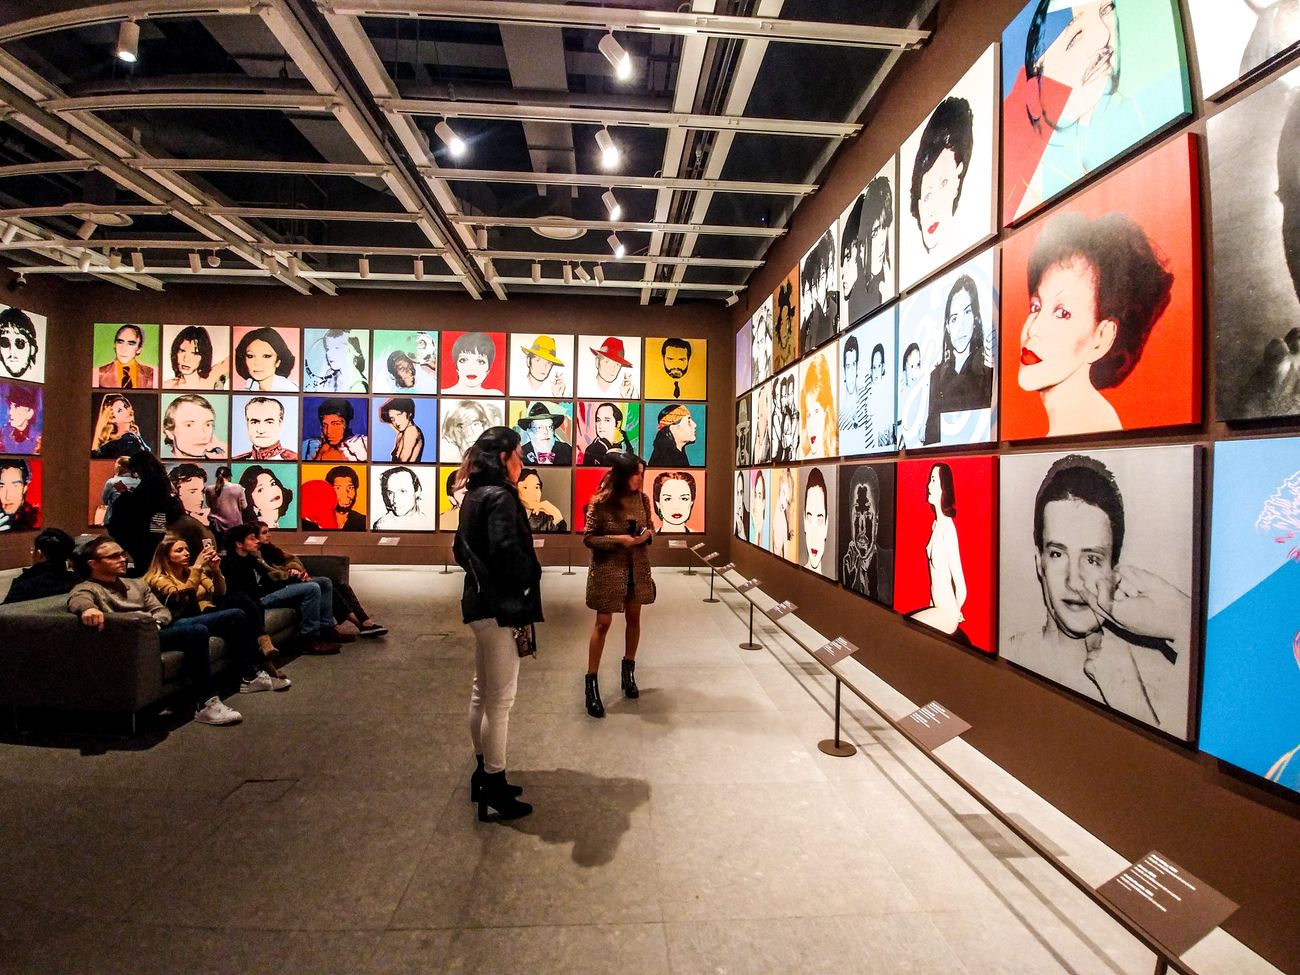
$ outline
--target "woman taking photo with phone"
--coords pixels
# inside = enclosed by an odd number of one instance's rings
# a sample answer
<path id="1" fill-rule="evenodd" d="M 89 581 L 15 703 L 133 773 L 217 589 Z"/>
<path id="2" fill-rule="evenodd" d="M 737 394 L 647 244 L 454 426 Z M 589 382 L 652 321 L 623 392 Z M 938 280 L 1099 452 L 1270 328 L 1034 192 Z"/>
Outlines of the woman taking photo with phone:
<path id="1" fill-rule="evenodd" d="M 645 463 L 631 453 L 610 454 L 611 466 L 586 509 L 584 543 L 592 552 L 586 591 L 586 605 L 597 613 L 589 643 L 588 666 L 585 681 L 586 710 L 591 717 L 602 718 L 605 713 L 598 686 L 598 671 L 613 613 L 625 613 L 625 651 L 621 667 L 621 687 L 628 699 L 639 697 L 634 671 L 640 631 L 641 606 L 654 602 L 656 592 L 646 548 L 653 539 L 650 502 L 643 492 Z"/>

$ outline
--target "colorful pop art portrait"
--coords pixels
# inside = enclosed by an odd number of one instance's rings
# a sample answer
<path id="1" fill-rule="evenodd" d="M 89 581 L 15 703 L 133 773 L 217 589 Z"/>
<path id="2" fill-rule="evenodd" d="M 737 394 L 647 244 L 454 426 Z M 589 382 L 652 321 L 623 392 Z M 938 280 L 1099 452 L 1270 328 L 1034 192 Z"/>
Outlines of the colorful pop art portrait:
<path id="1" fill-rule="evenodd" d="M 799 558 L 799 534 L 801 523 L 800 501 L 797 468 L 778 467 L 769 471 L 768 492 L 768 548 L 773 554 L 791 563 L 797 563 Z"/>
<path id="2" fill-rule="evenodd" d="M 894 586 L 895 465 L 890 462 L 859 465 L 843 465 L 838 468 L 839 484 L 838 533 L 839 581 L 847 589 L 886 606 L 892 606 Z"/>
<path id="3" fill-rule="evenodd" d="M 799 544 L 799 563 L 802 567 L 832 580 L 837 578 L 838 568 L 836 523 L 838 516 L 838 481 L 836 468 L 830 465 L 804 466 L 799 469 L 798 514 L 800 521 Z"/>
<path id="4" fill-rule="evenodd" d="M 833 223 L 811 247 L 800 262 L 799 341 L 801 353 L 805 354 L 831 340 L 840 327 L 839 259 L 838 227 Z"/>
<path id="5" fill-rule="evenodd" d="M 749 483 L 748 488 L 748 500 L 750 508 L 747 541 L 761 549 L 770 551 L 770 525 L 769 486 L 771 482 L 771 471 L 767 469 L 757 469 L 748 472 Z"/>
<path id="6" fill-rule="evenodd" d="M 530 529 L 534 534 L 563 534 L 569 532 L 572 519 L 572 472 L 567 469 L 556 469 L 525 464 L 517 483 L 518 494 L 527 516 Z"/>
<path id="7" fill-rule="evenodd" d="M 576 460 L 579 466 L 602 467 L 609 465 L 609 454 L 618 452 L 637 453 L 641 432 L 641 403 L 617 400 L 580 401 L 576 404 L 575 429 Z"/>
<path id="8" fill-rule="evenodd" d="M 573 444 L 573 403 L 543 400 L 528 401 L 510 400 L 508 408 L 508 421 L 521 436 L 525 466 L 572 466 L 575 455 Z"/>
<path id="9" fill-rule="evenodd" d="M 839 323 L 842 330 L 858 323 L 897 296 L 897 252 L 898 210 L 897 157 L 893 156 L 840 216 L 838 226 L 838 255 L 840 308 Z"/>
<path id="10" fill-rule="evenodd" d="M 577 374 L 577 395 L 585 399 L 636 399 L 640 397 L 642 373 L 642 339 L 634 336 L 600 335 L 583 335 L 578 337 L 575 354 Z"/>
<path id="11" fill-rule="evenodd" d="M 233 460 L 258 461 L 291 461 L 299 459 L 298 449 L 299 413 L 299 397 L 285 395 L 237 394 L 231 397 L 231 455 Z"/>
<path id="12" fill-rule="evenodd" d="M 576 376 L 574 365 L 575 338 L 571 335 L 549 333 L 513 333 L 508 336 L 510 361 L 509 384 L 510 395 L 531 400 L 560 400 L 573 398 Z"/>
<path id="13" fill-rule="evenodd" d="M 1128 168 L 1110 176 L 1024 228 L 1003 246 L 1002 438 L 1016 440 L 1167 426 L 1196 422 L 1200 413 L 1199 208 L 1191 136 L 1180 136 Z"/>
<path id="14" fill-rule="evenodd" d="M 506 334 L 499 332 L 442 331 L 441 336 L 441 356 L 440 369 L 442 394 L 465 397 L 500 396 L 505 394 L 508 347 Z"/>
<path id="15" fill-rule="evenodd" d="M 21 380 L 26 382 L 43 383 L 45 378 L 45 346 L 47 317 L 24 311 L 16 307 L 0 305 L 0 378 Z"/>
<path id="16" fill-rule="evenodd" d="M 581 467 L 575 470 L 573 519 L 574 531 L 580 533 L 585 531 L 586 510 L 608 471 L 606 467 L 586 468 Z M 649 487 L 648 479 L 644 489 L 648 497 Z"/>
<path id="17" fill-rule="evenodd" d="M 1001 462 L 1000 573 L 1000 656 L 1098 703 L 1177 738 L 1188 739 L 1191 732 L 1190 683 L 1197 670 L 1193 607 L 1196 579 L 1197 448 L 1190 445 L 1007 455 Z"/>
<path id="18" fill-rule="evenodd" d="M 995 190 L 998 128 L 995 103 L 996 47 L 990 47 L 900 148 L 899 264 L 900 286 L 908 289 L 991 236 L 996 230 Z"/>
<path id="19" fill-rule="evenodd" d="M 91 457 L 99 459 L 115 459 L 120 456 L 128 456 L 145 451 L 153 451 L 158 444 L 159 418 L 159 398 L 155 395 L 128 391 L 95 392 L 91 396 L 90 414 L 91 418 L 90 447 Z"/>
<path id="20" fill-rule="evenodd" d="M 752 318 L 743 324 L 735 336 L 735 390 L 738 395 L 747 392 L 752 386 L 753 363 L 752 348 L 752 330 L 753 324 Z"/>
<path id="21" fill-rule="evenodd" d="M 42 461 L 25 458 L 0 458 L 0 533 L 34 530 L 42 527 Z"/>
<path id="22" fill-rule="evenodd" d="M 371 375 L 371 388 L 374 393 L 389 395 L 407 395 L 436 394 L 439 388 L 438 363 L 438 332 L 431 330 L 410 331 L 376 330 L 373 334 L 373 349 Z"/>
<path id="23" fill-rule="evenodd" d="M 1002 59 L 1003 107 L 1003 215 L 1013 223 L 1189 113 L 1191 104 L 1183 36 L 1177 0 L 1031 0 L 1003 33 Z"/>
<path id="24" fill-rule="evenodd" d="M 215 483 L 219 464 L 182 460 L 167 463 L 165 467 L 168 479 L 184 513 L 206 526 L 212 526 L 210 505 L 206 492 L 207 488 Z"/>
<path id="25" fill-rule="evenodd" d="M 641 455 L 649 466 L 660 468 L 671 467 L 704 467 L 707 461 L 707 417 L 705 403 L 644 403 L 643 443 Z"/>
<path id="26" fill-rule="evenodd" d="M 798 385 L 800 426 L 797 457 L 802 460 L 834 457 L 839 455 L 838 430 L 839 355 L 837 346 L 833 345 L 800 361 Z"/>
<path id="27" fill-rule="evenodd" d="M 439 466 L 438 471 L 438 523 L 440 531 L 455 531 L 459 526 L 460 509 L 468 490 L 467 482 L 461 478 L 459 466 Z"/>
<path id="28" fill-rule="evenodd" d="M 304 464 L 301 469 L 301 491 L 299 506 L 302 530 L 323 531 L 365 532 L 368 527 L 367 513 L 369 509 L 364 465 L 341 463 L 337 464 Z"/>
<path id="29" fill-rule="evenodd" d="M 994 653 L 994 618 L 996 511 L 996 459 L 992 457 L 948 457 L 900 462 L 897 466 L 894 609 L 960 644 L 985 653 Z"/>
<path id="30" fill-rule="evenodd" d="M 1202 93 L 1207 98 L 1216 98 L 1232 88 L 1239 79 L 1249 78 L 1272 66 L 1293 52 L 1300 41 L 1300 9 L 1294 0 L 1187 0 L 1191 31 L 1197 52 Z"/>
<path id="31" fill-rule="evenodd" d="M 229 458 L 230 396 L 225 394 L 186 392 L 163 395 L 161 405 L 161 458 L 166 459 L 205 461 Z"/>
<path id="32" fill-rule="evenodd" d="M 226 326 L 176 325 L 163 324 L 162 329 L 163 390 L 228 390 L 231 386 L 231 329 Z"/>
<path id="33" fill-rule="evenodd" d="M 308 396 L 302 398 L 302 443 L 300 454 L 304 461 L 334 461 L 353 464 L 366 462 L 369 456 L 369 401 L 362 397 L 326 396 Z"/>
<path id="34" fill-rule="evenodd" d="M 878 313 L 866 322 L 843 335 L 838 344 L 837 355 L 839 366 L 838 421 L 839 451 L 842 456 L 887 452 L 895 448 L 896 427 L 897 307 Z"/>
<path id="35" fill-rule="evenodd" d="M 768 296 L 755 311 L 749 322 L 750 339 L 749 343 L 752 362 L 751 383 L 755 386 L 771 378 L 774 371 L 774 296 Z"/>
<path id="36" fill-rule="evenodd" d="M 94 327 L 92 385 L 98 388 L 157 389 L 161 381 L 159 363 L 159 340 L 160 326 L 155 324 L 117 323 L 96 323 Z"/>
<path id="37" fill-rule="evenodd" d="M 798 359 L 800 351 L 800 270 L 796 265 L 775 288 L 772 298 L 772 374 L 776 373 L 788 367 Z M 756 374 L 756 383 L 759 378 Z"/>
<path id="38" fill-rule="evenodd" d="M 233 329 L 234 357 L 233 366 L 235 377 L 232 388 L 238 390 L 264 392 L 298 392 L 301 372 L 301 333 L 299 329 L 237 326 Z"/>
<path id="39" fill-rule="evenodd" d="M 1205 656 L 1203 671 L 1199 747 L 1206 752 L 1295 792 L 1300 792 L 1300 630 L 1300 605 L 1294 597 L 1300 584 L 1300 438 L 1219 442 L 1214 451 L 1214 480 Z"/>
<path id="40" fill-rule="evenodd" d="M 645 492 L 651 501 L 652 519 L 655 531 L 661 534 L 696 534 L 705 531 L 705 472 L 701 470 L 664 470 L 647 468 L 644 476 Z"/>
<path id="41" fill-rule="evenodd" d="M 706 400 L 707 394 L 708 342 L 703 338 L 677 337 L 649 337 L 644 340 L 645 353 L 643 397 L 647 399 Z"/>
<path id="42" fill-rule="evenodd" d="M 469 449 L 482 433 L 491 427 L 505 424 L 504 403 L 496 400 L 444 399 L 440 402 L 439 415 L 439 462 L 460 464 Z"/>
<path id="43" fill-rule="evenodd" d="M 375 531 L 392 532 L 425 532 L 438 530 L 438 467 L 432 466 L 402 465 L 377 465 L 370 468 L 370 496 L 373 500 L 371 529 Z"/>
<path id="44" fill-rule="evenodd" d="M 41 453 L 44 414 L 43 403 L 43 387 L 35 385 L 0 380 L 0 454 L 36 455 Z"/>
<path id="45" fill-rule="evenodd" d="M 439 400 L 428 396 L 413 397 L 398 394 L 371 398 L 370 455 L 374 461 L 408 465 L 433 463 L 437 459 L 439 435 Z"/>
<path id="46" fill-rule="evenodd" d="M 362 394 L 369 392 L 370 332 L 364 329 L 336 329 L 306 329 L 304 335 L 303 364 L 303 391 L 318 393 Z"/>
<path id="47" fill-rule="evenodd" d="M 272 529 L 297 530 L 299 526 L 298 511 L 299 466 L 293 463 L 256 461 L 232 464 L 232 472 L 236 483 L 243 487 L 248 501 L 250 516 L 259 521 L 265 521 Z"/>

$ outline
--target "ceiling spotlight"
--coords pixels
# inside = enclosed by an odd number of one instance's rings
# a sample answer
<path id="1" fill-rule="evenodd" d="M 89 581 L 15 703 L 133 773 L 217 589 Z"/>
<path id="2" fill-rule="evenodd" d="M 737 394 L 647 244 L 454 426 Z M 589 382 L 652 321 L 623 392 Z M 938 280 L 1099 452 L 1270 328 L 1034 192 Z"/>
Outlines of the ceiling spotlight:
<path id="1" fill-rule="evenodd" d="M 94 233 L 97 227 L 96 221 L 92 219 L 86 219 L 81 224 L 77 232 L 77 238 L 84 240 L 88 240 Z"/>
<path id="2" fill-rule="evenodd" d="M 594 271 L 594 275 L 597 283 L 603 285 L 605 282 L 605 273 L 601 264 L 596 264 Z"/>
<path id="3" fill-rule="evenodd" d="M 467 152 L 467 144 L 453 130 L 445 119 L 438 122 L 435 126 L 434 131 L 446 146 L 451 156 L 455 159 L 461 158 Z"/>
<path id="4" fill-rule="evenodd" d="M 611 190 L 607 190 L 602 196 L 602 200 L 607 209 L 610 220 L 616 222 L 620 220 L 623 215 L 623 208 Z"/>
<path id="5" fill-rule="evenodd" d="M 20 230 L 17 224 L 10 223 L 5 225 L 3 233 L 0 237 L 0 242 L 7 244 L 11 243 L 15 238 Z"/>
<path id="6" fill-rule="evenodd" d="M 206 262 L 209 267 L 215 269 L 221 266 L 221 257 L 215 250 L 206 257 Z"/>
<path id="7" fill-rule="evenodd" d="M 579 279 L 585 282 L 591 282 L 591 275 L 580 262 L 576 268 L 576 273 Z"/>
<path id="8" fill-rule="evenodd" d="M 425 272 L 423 259 L 418 257 L 413 260 L 413 275 L 416 280 L 423 280 Z"/>
<path id="9" fill-rule="evenodd" d="M 114 250 L 110 250 L 107 256 L 108 267 L 113 270 L 118 270 L 121 266 L 122 258 L 120 253 Z"/>
<path id="10" fill-rule="evenodd" d="M 533 261 L 531 268 L 531 278 L 534 283 L 540 283 L 542 278 L 542 268 L 539 261 Z"/>
<path id="11" fill-rule="evenodd" d="M 626 254 L 626 250 L 625 246 L 618 237 L 616 233 L 612 233 L 608 236 L 607 241 L 615 257 L 619 259 L 623 258 Z"/>
<path id="12" fill-rule="evenodd" d="M 479 250 L 487 250 L 488 246 L 488 229 L 485 227 L 479 227 L 476 232 L 476 242 Z"/>
<path id="13" fill-rule="evenodd" d="M 573 268 L 567 263 L 565 263 L 562 268 L 563 280 L 566 285 L 572 284 L 573 276 Z"/>
<path id="14" fill-rule="evenodd" d="M 197 251 L 189 252 L 188 259 L 189 266 L 192 273 L 197 274 L 201 272 L 201 264 L 200 257 Z"/>
<path id="15" fill-rule="evenodd" d="M 358 259 L 358 271 L 360 278 L 365 279 L 369 277 L 370 273 L 370 267 L 368 257 L 363 256 Z"/>
<path id="16" fill-rule="evenodd" d="M 124 62 L 130 64 L 136 63 L 137 59 L 140 30 L 139 23 L 127 19 L 120 24 L 118 38 L 114 50 L 115 57 Z"/>
<path id="17" fill-rule="evenodd" d="M 617 168 L 620 162 L 620 152 L 607 128 L 602 127 L 596 134 L 595 138 L 600 152 L 602 167 L 607 170 Z"/>
<path id="18" fill-rule="evenodd" d="M 623 81 L 630 79 L 633 72 L 632 60 L 628 53 L 610 32 L 600 39 L 598 49 L 613 68 L 617 79 Z"/>
<path id="19" fill-rule="evenodd" d="M 296 255 L 291 253 L 287 259 L 287 271 L 290 277 L 298 277 L 300 270 L 300 260 Z"/>
<path id="20" fill-rule="evenodd" d="M 731 307 L 737 304 L 739 300 L 738 296 L 734 291 L 725 301 L 726 307 Z"/>
<path id="21" fill-rule="evenodd" d="M 133 270 L 137 273 L 142 273 L 144 269 L 144 259 L 141 251 L 136 250 L 131 253 L 131 262 Z"/>
<path id="22" fill-rule="evenodd" d="M 89 251 L 84 251 L 81 255 L 78 261 L 78 270 L 84 273 L 89 270 L 91 263 L 91 255 Z"/>

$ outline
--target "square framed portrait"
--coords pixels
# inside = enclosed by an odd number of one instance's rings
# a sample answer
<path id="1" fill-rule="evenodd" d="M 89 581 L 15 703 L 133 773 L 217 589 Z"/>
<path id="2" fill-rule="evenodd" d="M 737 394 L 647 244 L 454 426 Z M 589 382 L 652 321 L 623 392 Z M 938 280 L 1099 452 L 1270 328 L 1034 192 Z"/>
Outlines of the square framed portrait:
<path id="1" fill-rule="evenodd" d="M 160 326 L 155 324 L 115 323 L 96 323 L 94 327 L 92 385 L 98 388 L 157 389 L 161 381 L 159 357 L 159 340 Z"/>
<path id="2" fill-rule="evenodd" d="M 996 439 L 998 427 L 999 272 L 997 247 L 991 247 L 908 296 L 900 307 L 898 332 L 899 366 L 897 373 L 898 444 L 910 448 L 987 443 Z"/>
<path id="3" fill-rule="evenodd" d="M 839 381 L 838 420 L 839 453 L 844 456 L 890 452 L 896 449 L 897 414 L 896 401 L 897 330 L 898 312 L 896 306 L 880 312 L 842 336 L 838 345 Z"/>
<path id="4" fill-rule="evenodd" d="M 184 459 L 202 461 L 226 459 L 230 457 L 229 441 L 230 421 L 230 395 L 221 393 L 174 392 L 162 394 L 161 457 L 165 459 Z"/>
<path id="5" fill-rule="evenodd" d="M 596 467 L 608 466 L 611 454 L 622 452 L 635 454 L 641 438 L 642 408 L 640 403 L 617 400 L 581 401 L 576 404 L 575 429 L 576 460 L 579 466 Z"/>
<path id="6" fill-rule="evenodd" d="M 802 460 L 835 457 L 840 453 L 838 438 L 838 352 L 835 346 L 815 352 L 799 362 L 798 372 L 800 432 L 798 446 L 798 458 Z"/>
<path id="7" fill-rule="evenodd" d="M 574 462 L 574 440 L 573 403 L 542 400 L 510 400 L 508 408 L 508 421 L 520 434 L 524 449 L 523 460 L 527 466 L 572 466 Z"/>
<path id="8" fill-rule="evenodd" d="M 1239 81 L 1258 75 L 1294 54 L 1300 42 L 1300 19 L 1291 0 L 1187 0 L 1190 25 L 1198 58 L 1200 81 L 1203 97 L 1213 99 L 1224 95 L 1235 87 Z"/>
<path id="9" fill-rule="evenodd" d="M 579 467 L 575 472 L 573 517 L 574 531 L 580 533 L 585 532 L 586 511 L 608 470 L 604 467 L 587 468 Z"/>
<path id="10" fill-rule="evenodd" d="M 899 286 L 908 289 L 973 249 L 996 232 L 996 186 L 999 113 L 996 109 L 997 62 L 996 45 L 990 46 L 902 146 L 900 153 L 900 192 L 907 206 L 900 205 Z"/>
<path id="11" fill-rule="evenodd" d="M 572 521 L 573 485 L 572 471 L 567 468 L 556 469 L 525 464 L 517 484 L 520 500 L 524 507 L 531 531 L 535 534 L 569 534 Z"/>
<path id="12" fill-rule="evenodd" d="M 372 530 L 386 532 L 429 532 L 438 530 L 438 467 L 400 464 L 401 465 L 376 465 L 370 468 L 372 508 Z"/>
<path id="13" fill-rule="evenodd" d="M 363 329 L 321 329 L 309 328 L 304 331 L 303 365 L 303 391 L 308 393 L 365 394 L 370 391 L 370 331 Z"/>
<path id="14" fill-rule="evenodd" d="M 735 390 L 738 395 L 746 392 L 753 386 L 752 318 L 744 323 L 735 335 Z"/>
<path id="15" fill-rule="evenodd" d="M 272 461 L 295 461 L 299 459 L 298 442 L 300 398 L 291 394 L 236 394 L 231 397 L 231 455 L 233 460 Z"/>
<path id="16" fill-rule="evenodd" d="M 643 425 L 642 457 L 646 458 L 647 467 L 701 467 L 707 464 L 707 411 L 705 403 L 648 403 L 644 404 L 646 419 Z"/>
<path id="17" fill-rule="evenodd" d="M 1068 200 L 1016 234 L 1002 246 L 1003 285 L 1002 310 L 1008 329 L 1001 353 L 1002 398 L 1001 427 L 1004 440 L 1020 440 L 1171 426 L 1198 422 L 1200 415 L 1200 206 L 1192 137 L 1184 134 Z"/>
<path id="18" fill-rule="evenodd" d="M 765 465 L 773 462 L 775 438 L 779 433 L 776 421 L 775 399 L 776 381 L 770 380 L 754 388 L 750 398 L 751 402 L 752 448 L 751 458 L 754 465 Z"/>
<path id="19" fill-rule="evenodd" d="M 887 461 L 868 464 L 847 464 L 839 467 L 838 532 L 839 581 L 847 589 L 887 607 L 892 607 L 894 586 L 895 512 L 896 465 Z"/>
<path id="20" fill-rule="evenodd" d="M 797 468 L 777 467 L 770 471 L 768 502 L 769 506 L 768 529 L 769 551 L 788 562 L 799 564 L 799 531 L 802 521 L 799 510 L 799 489 Z"/>
<path id="21" fill-rule="evenodd" d="M 265 522 L 270 528 L 278 530 L 297 530 L 299 526 L 298 511 L 299 467 L 296 463 L 255 461 L 251 462 L 237 462 L 232 465 L 233 478 L 245 491 L 251 517 L 257 521 Z"/>
<path id="22" fill-rule="evenodd" d="M 439 434 L 438 413 L 438 401 L 435 397 L 396 395 L 371 398 L 371 456 L 374 461 L 401 464 L 430 464 L 437 460 Z"/>
<path id="23" fill-rule="evenodd" d="M 831 340 L 840 328 L 840 311 L 838 225 L 833 223 L 822 234 L 800 261 L 799 346 L 803 355 Z"/>
<path id="24" fill-rule="evenodd" d="M 1000 656 L 1090 700 L 1182 740 L 1190 740 L 1192 679 L 1199 669 L 1193 595 L 1199 590 L 1197 522 L 1198 447 L 1180 445 L 1007 455 L 1001 465 L 1000 572 Z"/>
<path id="25" fill-rule="evenodd" d="M 837 549 L 838 536 L 836 532 L 838 481 L 835 465 L 806 465 L 799 468 L 798 497 L 798 513 L 801 523 L 799 535 L 799 565 L 832 581 L 837 577 Z"/>
<path id="26" fill-rule="evenodd" d="M 1003 117 L 1003 212 L 1008 224 L 1022 219 L 1087 176 L 1122 157 L 1191 112 L 1191 100 L 1178 0 L 1126 0 L 1122 3 L 1087 0 L 1031 0 L 1004 31 L 1002 53 Z"/>
<path id="27" fill-rule="evenodd" d="M 116 472 L 116 460 L 90 460 L 89 465 L 87 508 L 87 525 L 93 527 L 104 527 L 109 508 L 116 496 L 134 486 L 135 479 L 128 475 L 125 479 Z"/>
<path id="28" fill-rule="evenodd" d="M 798 459 L 802 434 L 800 410 L 799 368 L 796 364 L 778 375 L 772 382 L 773 398 L 772 460 L 779 463 L 789 463 Z"/>
<path id="29" fill-rule="evenodd" d="M 364 465 L 349 463 L 328 464 L 310 463 L 301 466 L 301 490 L 299 509 L 302 530 L 329 532 L 365 532 L 368 528 L 368 503 L 366 469 Z"/>
<path id="30" fill-rule="evenodd" d="M 234 352 L 232 389 L 245 391 L 272 392 L 297 392 L 300 388 L 301 366 L 301 331 L 295 328 L 235 326 L 232 332 Z"/>
<path id="31" fill-rule="evenodd" d="M 438 332 L 434 330 L 380 330 L 373 331 L 372 346 L 371 390 L 376 394 L 409 396 L 436 394 L 439 389 L 438 356 Z"/>
<path id="32" fill-rule="evenodd" d="M 753 464 L 753 432 L 751 419 L 752 405 L 752 397 L 747 393 L 736 400 L 735 409 L 735 446 L 734 461 L 736 467 L 747 467 Z"/>
<path id="33" fill-rule="evenodd" d="M 162 378 L 162 390 L 222 391 L 231 388 L 231 328 L 225 326 L 163 324 L 161 328 Z"/>
<path id="34" fill-rule="evenodd" d="M 772 333 L 773 339 L 772 374 L 777 373 L 789 367 L 800 357 L 800 267 L 796 265 L 776 287 L 772 297 Z"/>
<path id="35" fill-rule="evenodd" d="M 303 396 L 302 401 L 302 443 L 300 453 L 304 461 L 363 463 L 369 458 L 369 401 L 363 397 L 331 396 Z"/>
<path id="36" fill-rule="evenodd" d="M 43 386 L 0 379 L 0 454 L 38 455 L 41 451 L 44 413 Z"/>
<path id="37" fill-rule="evenodd" d="M 897 267 L 896 263 L 898 220 L 897 156 L 891 156 L 887 163 L 841 214 L 838 225 L 838 253 L 840 313 L 839 322 L 841 330 L 854 326 L 897 297 Z"/>
<path id="38" fill-rule="evenodd" d="M 997 458 L 985 456 L 901 461 L 897 464 L 894 610 L 963 646 L 988 654 L 996 652 L 994 639 Z"/>
<path id="39" fill-rule="evenodd" d="M 660 470 L 646 468 L 645 483 L 648 488 L 655 531 L 659 534 L 699 534 L 705 531 L 705 473 L 698 470 Z"/>
<path id="40" fill-rule="evenodd" d="M 742 540 L 747 541 L 749 536 L 750 516 L 750 483 L 748 472 L 744 470 L 735 470 L 733 477 L 732 509 L 733 523 L 733 535 Z"/>
<path id="41" fill-rule="evenodd" d="M 438 467 L 438 523 L 440 531 L 455 531 L 459 526 L 460 508 L 469 487 L 460 477 L 460 470 L 458 466 L 446 465 Z"/>
<path id="42" fill-rule="evenodd" d="M 443 398 L 439 405 L 439 462 L 459 464 L 479 436 L 488 429 L 505 423 L 505 402 L 500 400 Z"/>
<path id="43" fill-rule="evenodd" d="M 641 394 L 642 362 L 642 341 L 640 337 L 607 335 L 580 335 L 575 353 L 577 364 L 577 394 L 584 399 L 639 399 Z"/>
<path id="44" fill-rule="evenodd" d="M 772 473 L 770 469 L 759 468 L 747 471 L 748 485 L 749 517 L 747 541 L 757 547 L 766 551 L 771 551 L 770 532 L 770 510 L 769 501 Z"/>
<path id="45" fill-rule="evenodd" d="M 749 345 L 752 363 L 751 372 L 751 385 L 757 385 L 771 378 L 774 370 L 774 296 L 768 296 L 756 309 L 749 323 L 750 338 Z"/>
<path id="46" fill-rule="evenodd" d="M 508 336 L 510 360 L 509 387 L 510 395 L 528 400 L 564 400 L 573 398 L 575 387 L 575 337 L 571 335 L 547 333 L 512 333 Z"/>
<path id="47" fill-rule="evenodd" d="M 43 527 L 42 506 L 42 461 L 28 458 L 2 457 L 0 461 L 0 533 L 36 530 Z"/>
<path id="48" fill-rule="evenodd" d="M 45 354 L 47 321 L 46 317 L 11 306 L 0 305 L 0 378 L 36 383 L 45 383 Z"/>
<path id="49" fill-rule="evenodd" d="M 472 398 L 505 395 L 507 363 L 507 334 L 502 332 L 469 332 L 444 330 L 442 334 L 441 389 L 443 395 Z"/>
<path id="50" fill-rule="evenodd" d="M 191 460 L 173 460 L 164 464 L 167 476 L 184 512 L 204 525 L 213 527 L 207 489 L 216 483 L 216 476 L 219 465 L 215 463 Z"/>
<path id="51" fill-rule="evenodd" d="M 708 360 L 708 344 L 706 338 L 669 336 L 671 337 L 649 337 L 644 340 L 645 352 L 643 395 L 645 399 L 707 400 Z"/>
<path id="52" fill-rule="evenodd" d="M 90 450 L 92 459 L 110 459 L 153 450 L 159 446 L 159 397 L 153 394 L 130 391 L 92 392 L 90 408 L 91 421 Z"/>

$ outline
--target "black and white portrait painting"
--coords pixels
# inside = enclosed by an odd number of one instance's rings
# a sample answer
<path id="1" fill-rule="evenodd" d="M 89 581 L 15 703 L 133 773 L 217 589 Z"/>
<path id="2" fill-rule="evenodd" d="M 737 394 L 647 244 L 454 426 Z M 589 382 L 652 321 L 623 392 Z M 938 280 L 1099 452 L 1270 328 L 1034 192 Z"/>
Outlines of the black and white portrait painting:
<path id="1" fill-rule="evenodd" d="M 1078 452 L 1010 455 L 1002 458 L 1000 534 L 1000 652 L 1004 658 L 1109 708 L 1180 739 L 1190 737 L 1190 680 L 1197 671 L 1192 595 L 1195 591 L 1197 447 L 1177 445 Z"/>
<path id="2" fill-rule="evenodd" d="M 859 465 L 841 465 L 838 469 L 840 484 L 838 525 L 839 537 L 839 581 L 849 590 L 887 606 L 892 606 L 894 569 L 895 465 L 890 462 Z"/>
<path id="3" fill-rule="evenodd" d="M 800 262 L 800 293 L 799 308 L 800 320 L 799 347 L 801 354 L 806 354 L 832 339 L 838 330 L 840 321 L 839 272 L 839 259 L 837 225 L 831 224 Z"/>
<path id="4" fill-rule="evenodd" d="M 22 310 L 16 307 L 0 305 L 0 379 L 17 379 L 29 382 L 43 383 L 45 378 L 45 346 L 47 317 Z"/>
<path id="5" fill-rule="evenodd" d="M 1270 66 L 1283 56 L 1293 52 L 1300 39 L 1300 4 L 1293 0 L 1186 0 L 1196 47 L 1204 98 L 1214 98 L 1232 87 L 1240 79 L 1247 78 Z"/>
<path id="6" fill-rule="evenodd" d="M 771 463 L 774 455 L 774 437 L 778 431 L 775 419 L 775 400 L 776 380 L 770 380 L 754 388 L 750 396 L 752 436 L 751 461 L 754 465 L 765 465 Z"/>
<path id="7" fill-rule="evenodd" d="M 839 450 L 843 456 L 887 452 L 894 449 L 896 430 L 896 377 L 897 307 L 885 310 L 842 336 L 839 343 L 840 374 L 839 409 Z"/>
<path id="8" fill-rule="evenodd" d="M 793 366 L 777 376 L 773 381 L 773 405 L 771 419 L 772 460 L 777 463 L 786 463 L 794 461 L 798 455 L 801 435 L 798 378 L 798 366 Z"/>
<path id="9" fill-rule="evenodd" d="M 893 156 L 840 216 L 838 225 L 840 322 L 841 330 L 855 325 L 896 296 L 897 206 L 897 157 Z"/>
<path id="10" fill-rule="evenodd" d="M 753 440 L 751 416 L 751 396 L 747 394 L 740 397 L 736 402 L 735 441 L 735 466 L 740 467 L 746 467 L 752 464 L 752 452 Z"/>
<path id="11" fill-rule="evenodd" d="M 771 378 L 773 371 L 774 338 L 773 333 L 773 298 L 769 295 L 756 310 L 750 320 L 751 336 L 750 347 L 752 359 L 751 383 L 757 385 Z"/>

